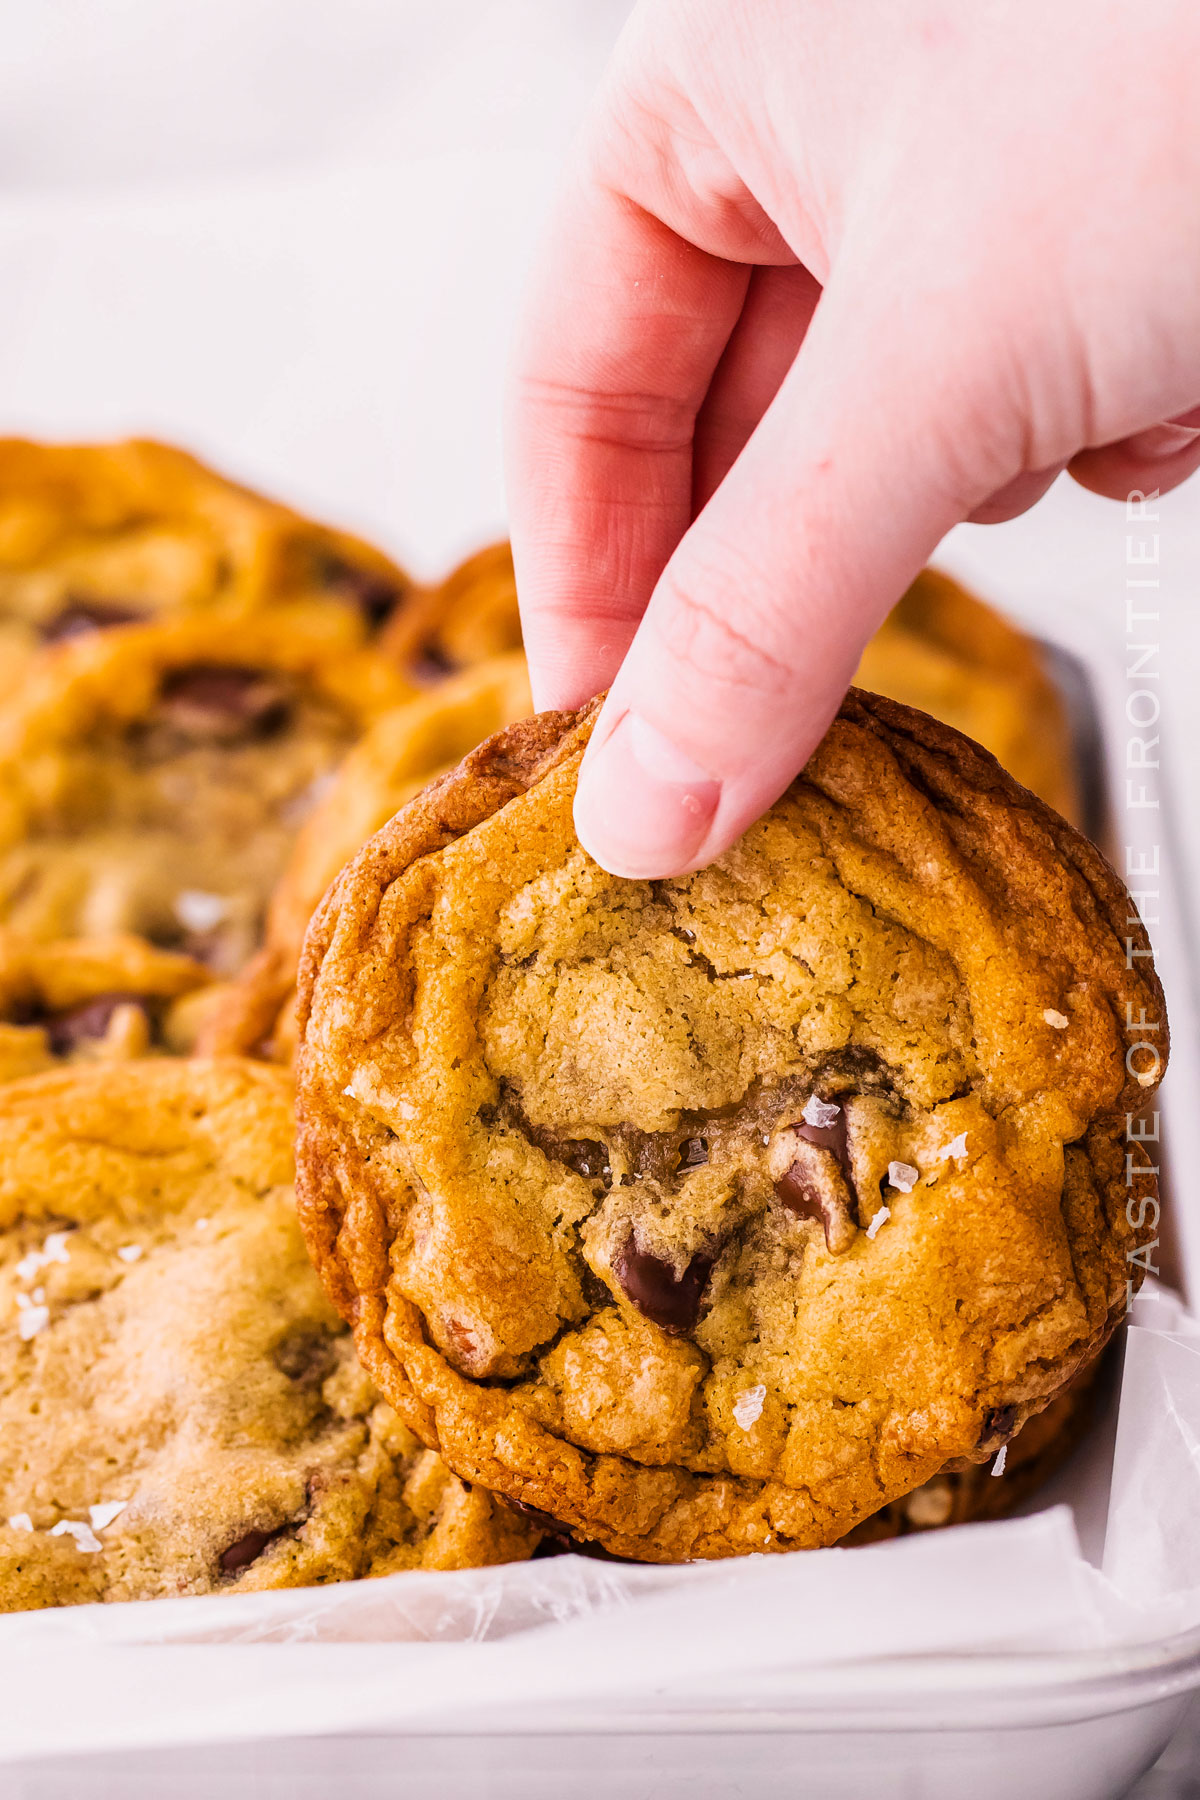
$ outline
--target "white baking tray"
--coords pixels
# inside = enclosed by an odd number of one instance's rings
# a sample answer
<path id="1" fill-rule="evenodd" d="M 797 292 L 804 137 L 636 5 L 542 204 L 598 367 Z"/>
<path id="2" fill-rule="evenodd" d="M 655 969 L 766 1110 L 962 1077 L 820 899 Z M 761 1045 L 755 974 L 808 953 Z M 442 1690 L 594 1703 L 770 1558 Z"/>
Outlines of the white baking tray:
<path id="1" fill-rule="evenodd" d="M 89 1645 L 82 1619 L 44 1615 L 46 1637 L 21 1651 L 19 1671 L 0 1637 L 0 1714 L 18 1689 L 24 1698 L 0 1744 L 35 1740 L 44 1752 L 0 1767 L 0 1800 L 95 1800 L 170 1795 L 172 1800 L 424 1796 L 447 1800 L 560 1800 L 563 1795 L 814 1800 L 1100 1800 L 1123 1795 L 1164 1748 L 1200 1682 L 1200 1628 L 1118 1649 L 980 1650 L 835 1661 L 708 1683 L 699 1674 L 692 1689 L 607 1699 L 583 1682 L 546 1702 L 533 1683 L 522 1686 L 520 1635 L 493 1648 L 518 1673 L 501 1703 L 416 1720 L 402 1731 L 372 1728 L 387 1709 L 387 1693 L 411 1682 L 420 1644 L 196 1643 L 183 1627 L 168 1646 L 138 1643 L 137 1609 L 128 1609 L 131 1642 Z M 1164 844 L 1160 921 L 1151 928 L 1172 1014 L 1174 1060 L 1161 1100 L 1174 1275 L 1185 1289 L 1200 1293 L 1200 1224 L 1189 1202 L 1189 1172 L 1200 1165 L 1200 1126 L 1192 1100 L 1200 1085 L 1195 970 L 1179 901 L 1180 867 L 1172 853 L 1169 784 L 1163 783 L 1159 816 L 1111 814 L 1110 845 L 1154 833 Z M 1084 664 L 1099 730 L 1091 765 L 1107 793 L 1123 792 L 1125 670 L 1120 658 L 1077 642 L 1068 647 Z M 321 1730 L 331 1687 L 361 1697 L 362 1730 Z M 633 1599 L 610 1636 L 616 1661 L 623 1641 L 645 1655 L 645 1601 Z M 307 1708 L 311 1738 L 280 1734 L 281 1691 Z M 1102 1490 L 1112 1446 L 1101 1434 L 1087 1451 Z M 993 1600 L 981 1588 L 981 1626 L 1009 1600 L 1000 1575 Z M 880 1635 L 891 1647 L 904 1640 L 893 1611 Z M 237 1600 L 223 1600 L 231 1636 L 237 1639 Z M 150 1603 L 186 1621 L 187 1601 Z M 889 1552 L 918 1558 L 922 1539 L 910 1539 Z M 913 1626 L 920 1622 L 920 1580 L 909 1598 Z M 206 1695 L 201 1717 L 187 1711 L 190 1692 Z M 54 1755 L 56 1717 L 70 1754 Z M 261 1723 L 255 1728 L 255 1693 L 262 1694 Z M 595 1563 L 586 1580 L 604 1581 Z"/>

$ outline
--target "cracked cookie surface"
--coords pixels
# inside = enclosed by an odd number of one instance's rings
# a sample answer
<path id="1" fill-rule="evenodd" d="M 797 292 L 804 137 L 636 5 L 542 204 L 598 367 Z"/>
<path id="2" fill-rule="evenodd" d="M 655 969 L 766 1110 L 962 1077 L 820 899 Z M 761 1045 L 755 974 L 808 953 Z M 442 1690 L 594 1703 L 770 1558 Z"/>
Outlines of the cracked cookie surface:
<path id="1" fill-rule="evenodd" d="M 349 1333 L 324 1295 L 305 1254 L 292 1203 L 291 1086 L 282 1072 L 231 1060 L 68 1070 L 0 1089 L 0 1330 L 6 1341 L 0 1390 L 0 1609 L 308 1585 L 411 1568 L 471 1567 L 529 1556 L 538 1540 L 537 1528 L 454 1477 L 405 1427 L 360 1370 Z"/>
<path id="2" fill-rule="evenodd" d="M 880 697 L 853 691 L 806 769 L 775 807 L 707 871 L 659 884 L 616 880 L 591 863 L 574 838 L 570 802 L 592 715 L 542 717 L 502 733 L 402 812 L 348 865 L 311 927 L 301 976 L 301 1217 L 312 1252 L 374 1378 L 415 1431 L 462 1474 L 549 1514 L 620 1555 L 662 1560 L 828 1544 L 953 1462 L 989 1459 L 1097 1352 L 1124 1311 L 1134 1238 L 1125 1205 L 1151 1188 L 1148 1172 L 1126 1189 L 1122 1131 L 1153 1090 L 1126 1070 L 1125 1008 L 1165 1023 L 1160 992 L 1125 891 L 1096 850 L 958 733 Z"/>

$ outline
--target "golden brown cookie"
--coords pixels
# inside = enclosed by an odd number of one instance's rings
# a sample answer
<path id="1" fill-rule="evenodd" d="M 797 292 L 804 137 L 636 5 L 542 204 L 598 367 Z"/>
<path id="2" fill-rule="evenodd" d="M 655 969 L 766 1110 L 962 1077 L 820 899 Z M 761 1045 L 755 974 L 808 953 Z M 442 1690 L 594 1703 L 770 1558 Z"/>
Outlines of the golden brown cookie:
<path id="1" fill-rule="evenodd" d="M 472 668 L 380 717 L 346 759 L 330 787 L 300 831 L 268 910 L 264 944 L 235 981 L 213 995 L 199 1032 L 198 1047 L 205 1054 L 253 1053 L 289 1062 L 294 1052 L 294 994 L 297 963 L 310 917 L 336 874 L 361 845 L 434 776 L 443 773 L 485 737 L 533 710 L 524 658 L 518 651 Z"/>
<path id="2" fill-rule="evenodd" d="M 0 1082 L 15 1079 L 65 1062 L 126 1060 L 177 1046 L 180 1028 L 175 1012 L 186 997 L 200 993 L 211 980 L 208 971 L 192 957 L 158 948 L 132 936 L 33 943 L 0 929 Z"/>
<path id="3" fill-rule="evenodd" d="M 856 684 L 922 710 L 984 745 L 1014 777 L 1073 822 L 1079 823 L 1079 801 L 1068 718 L 1063 698 L 1045 666 L 1040 648 L 1029 636 L 939 571 L 928 569 L 921 574 L 868 643 L 855 677 Z"/>
<path id="4" fill-rule="evenodd" d="M 805 770 L 776 806 L 707 871 L 652 884 L 609 878 L 579 848 L 570 807 L 592 715 L 546 715 L 501 733 L 399 814 L 346 868 L 311 926 L 299 986 L 301 1223 L 329 1291 L 354 1324 L 360 1357 L 401 1415 L 460 1474 L 539 1508 L 619 1554 L 657 1561 L 828 1544 L 956 1459 L 987 1460 L 1098 1351 L 1124 1312 L 1136 1239 L 1126 1211 L 1153 1179 L 1139 1172 L 1125 1189 L 1124 1120 L 1153 1090 L 1125 1070 L 1125 1007 L 1164 1023 L 1161 993 L 1124 889 L 1095 849 L 959 734 L 887 699 L 853 691 Z"/>
<path id="5" fill-rule="evenodd" d="M 372 720 L 414 691 L 389 660 L 348 640 L 336 609 L 302 607 L 233 620 L 201 614 L 87 638 L 44 654 L 36 674 L 0 724 L 0 922 L 30 939 L 130 932 L 197 957 L 218 974 L 232 974 L 258 945 L 266 902 L 297 833 L 339 761 Z"/>
<path id="6" fill-rule="evenodd" d="M 403 614 L 419 593 L 408 576 L 380 551 L 357 537 L 316 524 L 289 508 L 230 481 L 181 450 L 147 440 L 81 445 L 54 444 L 0 439 L 0 689 L 10 691 L 37 645 L 173 614 L 218 608 L 236 615 L 283 603 L 314 599 L 342 606 L 360 639 Z"/>
<path id="7" fill-rule="evenodd" d="M 0 1609 L 307 1585 L 410 1568 L 458 1568 L 527 1557 L 538 1541 L 536 1528 L 454 1477 L 404 1426 L 359 1369 L 349 1334 L 321 1292 L 294 1220 L 290 1084 L 282 1072 L 243 1062 L 147 1062 L 71 1069 L 0 1089 L 0 1319 L 6 1340 L 0 1371 L 0 1523 Z"/>

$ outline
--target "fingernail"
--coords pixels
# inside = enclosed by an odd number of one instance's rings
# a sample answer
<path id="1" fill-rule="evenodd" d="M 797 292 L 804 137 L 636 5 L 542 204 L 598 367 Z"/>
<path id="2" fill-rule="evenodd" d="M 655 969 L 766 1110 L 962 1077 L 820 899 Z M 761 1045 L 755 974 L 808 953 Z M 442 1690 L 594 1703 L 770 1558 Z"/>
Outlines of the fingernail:
<path id="1" fill-rule="evenodd" d="M 585 849 L 611 874 L 650 880 L 682 872 L 694 864 L 709 830 L 720 796 L 720 784 L 660 732 L 637 714 L 627 713 L 599 749 L 584 759 L 574 807 L 576 830 Z"/>
<path id="2" fill-rule="evenodd" d="M 1153 427 L 1130 437 L 1126 442 L 1126 448 L 1129 454 L 1136 459 L 1150 461 L 1164 461 L 1195 445 L 1200 436 L 1200 430 L 1177 424 L 1171 423 Z"/>

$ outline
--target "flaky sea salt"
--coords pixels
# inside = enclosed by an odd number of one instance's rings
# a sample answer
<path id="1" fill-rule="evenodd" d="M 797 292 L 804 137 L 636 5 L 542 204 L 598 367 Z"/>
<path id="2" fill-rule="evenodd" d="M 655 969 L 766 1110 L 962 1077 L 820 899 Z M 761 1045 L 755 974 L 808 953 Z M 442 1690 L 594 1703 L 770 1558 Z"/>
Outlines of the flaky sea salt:
<path id="1" fill-rule="evenodd" d="M 805 1123 L 814 1128 L 828 1128 L 835 1124 L 840 1114 L 841 1108 L 835 1104 L 823 1101 L 814 1094 L 808 1100 L 803 1110 L 802 1117 Z"/>
<path id="2" fill-rule="evenodd" d="M 9 1516 L 7 1522 L 11 1529 L 29 1532 L 34 1530 L 30 1514 L 22 1512 Z"/>
<path id="3" fill-rule="evenodd" d="M 174 910 L 177 918 L 186 930 L 199 933 L 211 931 L 225 919 L 229 910 L 229 903 L 227 899 L 219 895 L 201 890 L 183 890 L 175 897 Z"/>
<path id="4" fill-rule="evenodd" d="M 904 1162 L 893 1161 L 888 1164 L 887 1177 L 889 1184 L 899 1192 L 911 1193 L 919 1178 L 919 1169 Z"/>
<path id="5" fill-rule="evenodd" d="M 1043 1019 L 1050 1026 L 1058 1030 L 1066 1030 L 1070 1024 L 1067 1016 L 1052 1008 L 1045 1008 L 1043 1012 Z"/>
<path id="6" fill-rule="evenodd" d="M 127 1499 L 89 1505 L 88 1512 L 92 1528 L 96 1533 L 105 1530 L 129 1504 Z"/>
<path id="7" fill-rule="evenodd" d="M 71 1233 L 63 1231 L 48 1234 L 40 1251 L 31 1251 L 14 1266 L 19 1280 L 29 1283 L 41 1269 L 53 1263 L 65 1264 L 70 1260 L 66 1242 Z"/>
<path id="8" fill-rule="evenodd" d="M 1004 1472 L 1007 1455 L 1008 1445 L 1004 1444 L 1001 1448 L 992 1466 L 990 1473 L 995 1477 L 1001 1476 Z"/>
<path id="9" fill-rule="evenodd" d="M 758 1385 L 741 1393 L 733 1405 L 733 1414 L 738 1427 L 744 1430 L 753 1425 L 761 1415 L 766 1395 L 766 1385 Z"/>
<path id="10" fill-rule="evenodd" d="M 119 1247 L 116 1252 L 117 1257 L 130 1264 L 140 1259 L 144 1253 L 144 1248 L 136 1243 Z"/>
<path id="11" fill-rule="evenodd" d="M 195 1229 L 198 1231 L 204 1231 L 209 1228 L 210 1220 L 207 1218 L 202 1218 L 195 1221 Z"/>
<path id="12" fill-rule="evenodd" d="M 874 1239 L 882 1225 L 886 1223 L 891 1215 L 890 1209 L 885 1205 L 877 1210 L 866 1229 L 866 1235 L 868 1239 Z"/>
<path id="13" fill-rule="evenodd" d="M 87 1521 L 61 1520 L 51 1528 L 49 1535 L 54 1536 L 67 1535 L 72 1537 L 80 1551 L 92 1553 L 100 1552 L 104 1548 Z"/>
<path id="14" fill-rule="evenodd" d="M 967 1133 L 964 1131 L 939 1149 L 936 1153 L 939 1160 L 950 1159 L 961 1160 L 967 1157 Z"/>
<path id="15" fill-rule="evenodd" d="M 22 1293 L 16 1296 L 18 1315 L 17 1325 L 20 1338 L 24 1341 L 30 1340 L 48 1325 L 50 1317 L 48 1306 L 40 1303 L 35 1304 L 28 1296 Z"/>

